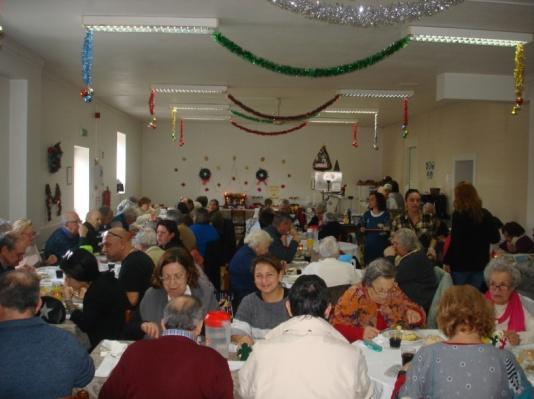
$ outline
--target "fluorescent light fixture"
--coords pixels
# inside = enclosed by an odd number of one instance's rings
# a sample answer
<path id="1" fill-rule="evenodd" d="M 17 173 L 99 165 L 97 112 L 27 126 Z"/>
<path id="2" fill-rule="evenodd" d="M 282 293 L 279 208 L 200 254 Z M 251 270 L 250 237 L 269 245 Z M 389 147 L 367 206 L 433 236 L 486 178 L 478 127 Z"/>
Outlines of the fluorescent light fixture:
<path id="1" fill-rule="evenodd" d="M 221 111 L 225 111 L 229 109 L 229 105 L 225 104 L 174 104 L 176 105 L 171 105 L 171 109 L 178 111 L 199 111 L 204 112 Z"/>
<path id="2" fill-rule="evenodd" d="M 377 98 L 397 98 L 412 97 L 415 93 L 412 91 L 388 90 L 371 90 L 349 89 L 344 89 L 342 90 L 338 90 L 337 93 L 343 96 L 354 97 Z"/>
<path id="3" fill-rule="evenodd" d="M 142 17 L 110 16 L 82 16 L 82 23 L 85 28 L 96 32 L 137 33 L 179 33 L 202 34 L 210 34 L 217 28 L 218 24 L 217 18 L 183 18 L 161 17 Z"/>
<path id="4" fill-rule="evenodd" d="M 180 117 L 180 119 L 192 121 L 226 121 L 230 120 L 230 116 L 219 116 L 211 115 L 209 116 L 188 116 Z"/>
<path id="5" fill-rule="evenodd" d="M 157 93 L 168 94 L 174 94 L 178 93 L 187 94 L 221 94 L 227 91 L 227 86 L 219 86 L 185 85 L 172 85 L 158 84 L 156 85 L 152 85 L 152 89 L 156 90 Z"/>
<path id="6" fill-rule="evenodd" d="M 378 109 L 361 109 L 341 108 L 330 108 L 332 109 L 327 109 L 321 112 L 320 114 L 325 114 L 329 113 L 336 114 L 373 114 L 378 113 Z"/>
<path id="7" fill-rule="evenodd" d="M 317 118 L 313 118 L 308 121 L 309 123 L 318 124 L 353 124 L 358 123 L 358 119 L 350 119 L 352 120 L 344 119 L 335 119 Z"/>
<path id="8" fill-rule="evenodd" d="M 423 27 L 419 26 L 413 26 L 408 29 L 413 41 L 443 43 L 462 44 L 466 44 L 490 46 L 495 46 L 514 47 L 518 44 L 524 44 L 532 41 L 533 34 L 496 31 L 473 30 L 450 28 Z"/>

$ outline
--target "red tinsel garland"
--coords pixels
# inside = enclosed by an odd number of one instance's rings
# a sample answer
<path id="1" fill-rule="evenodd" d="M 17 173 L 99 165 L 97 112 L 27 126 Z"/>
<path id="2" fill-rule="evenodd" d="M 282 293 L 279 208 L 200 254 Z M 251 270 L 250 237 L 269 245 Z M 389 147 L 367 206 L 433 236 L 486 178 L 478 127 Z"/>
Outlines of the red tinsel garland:
<path id="1" fill-rule="evenodd" d="M 275 121 L 293 121 L 307 119 L 312 117 L 319 113 L 331 105 L 339 99 L 340 95 L 337 95 L 319 107 L 311 111 L 304 114 L 297 115 L 291 116 L 279 116 L 264 114 L 257 111 L 249 107 L 238 100 L 230 94 L 226 96 L 235 104 L 244 110 L 258 117 L 267 119 Z"/>
<path id="2" fill-rule="evenodd" d="M 51 221 L 51 208 L 52 204 L 57 205 L 57 216 L 61 215 L 62 208 L 61 197 L 61 191 L 59 185 L 56 183 L 54 196 L 52 197 L 51 193 L 51 189 L 49 184 L 45 185 L 46 204 L 47 212 L 47 217 L 48 221 Z"/>
<path id="3" fill-rule="evenodd" d="M 357 123 L 352 125 L 352 146 L 356 148 L 359 146 L 359 145 L 357 141 L 358 128 L 358 124 Z"/>
<path id="4" fill-rule="evenodd" d="M 155 102 L 156 90 L 152 89 L 150 94 L 149 101 L 149 111 L 152 117 L 152 121 L 147 126 L 153 129 L 156 129 L 157 125 L 157 120 L 155 114 Z"/>
<path id="5" fill-rule="evenodd" d="M 180 131 L 179 144 L 178 142 L 179 147 L 180 147 L 184 146 L 185 142 L 184 137 L 184 126 L 183 119 L 180 119 Z"/>
<path id="6" fill-rule="evenodd" d="M 251 129 L 248 128 L 239 124 L 232 120 L 231 119 L 231 124 L 236 127 L 240 129 L 249 133 L 250 133 L 263 136 L 276 136 L 290 133 L 303 128 L 307 126 L 307 122 L 305 122 L 297 126 L 290 129 L 280 131 L 270 132 L 259 131 Z"/>

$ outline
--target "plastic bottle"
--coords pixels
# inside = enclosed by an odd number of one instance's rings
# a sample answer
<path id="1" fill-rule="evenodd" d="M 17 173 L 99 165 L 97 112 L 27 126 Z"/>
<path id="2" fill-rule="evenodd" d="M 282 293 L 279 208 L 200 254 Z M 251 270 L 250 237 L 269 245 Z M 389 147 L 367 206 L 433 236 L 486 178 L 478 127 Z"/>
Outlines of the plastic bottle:
<path id="1" fill-rule="evenodd" d="M 228 354 L 230 341 L 230 332 L 231 318 L 229 314 L 223 311 L 209 311 L 204 320 L 205 324 L 206 344 L 219 352 L 223 357 L 228 358 Z"/>

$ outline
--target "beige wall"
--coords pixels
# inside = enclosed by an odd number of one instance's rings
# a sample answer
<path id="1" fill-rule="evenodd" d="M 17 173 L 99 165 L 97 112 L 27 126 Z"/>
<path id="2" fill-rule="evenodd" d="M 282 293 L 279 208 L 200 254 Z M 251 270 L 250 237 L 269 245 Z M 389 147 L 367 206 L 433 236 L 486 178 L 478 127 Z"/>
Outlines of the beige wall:
<path id="1" fill-rule="evenodd" d="M 425 192 L 431 187 L 440 187 L 442 191 L 449 196 L 449 208 L 452 208 L 453 176 L 454 159 L 463 155 L 474 155 L 476 160 L 475 175 L 475 185 L 483 201 L 483 205 L 504 222 L 514 220 L 525 226 L 526 216 L 528 149 L 528 104 L 517 117 L 510 114 L 512 104 L 487 102 L 461 102 L 443 106 L 429 113 L 411 118 L 409 128 L 410 134 L 406 140 L 401 139 L 399 126 L 389 126 L 382 130 L 384 158 L 383 165 L 385 174 L 398 179 L 402 188 L 406 188 L 408 183 L 407 148 L 413 145 L 417 148 L 417 188 Z M 435 161 L 434 177 L 430 180 L 426 176 L 425 161 Z"/>

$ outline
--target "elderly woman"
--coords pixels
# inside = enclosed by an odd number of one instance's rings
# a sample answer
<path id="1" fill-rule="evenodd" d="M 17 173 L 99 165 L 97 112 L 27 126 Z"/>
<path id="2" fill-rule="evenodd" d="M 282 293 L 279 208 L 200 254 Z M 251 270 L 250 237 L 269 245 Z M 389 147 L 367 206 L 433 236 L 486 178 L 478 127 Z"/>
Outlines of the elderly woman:
<path id="1" fill-rule="evenodd" d="M 388 238 L 390 219 L 390 215 L 386 208 L 386 197 L 382 194 L 378 192 L 373 192 L 369 195 L 368 202 L 368 210 L 364 213 L 362 217 L 360 230 L 365 237 L 364 252 L 364 262 L 367 265 L 377 258 L 382 257 L 383 251 L 388 245 Z"/>
<path id="2" fill-rule="evenodd" d="M 119 339 L 123 331 L 126 313 L 129 303 L 125 292 L 113 272 L 99 272 L 97 260 L 91 253 L 82 249 L 77 249 L 65 255 L 60 266 L 65 275 L 65 285 L 63 293 L 67 309 L 71 312 L 70 320 L 89 336 L 92 348 L 96 346 L 102 339 Z M 84 291 L 83 307 L 80 311 L 72 302 L 73 291 Z"/>
<path id="3" fill-rule="evenodd" d="M 323 279 L 328 287 L 333 287 L 343 285 L 351 285 L 362 280 L 361 271 L 355 269 L 352 264 L 338 260 L 340 252 L 338 243 L 334 237 L 328 236 L 320 241 L 319 248 L 320 261 L 311 263 L 303 270 L 302 274 L 313 274 L 317 275 Z"/>
<path id="4" fill-rule="evenodd" d="M 19 237 L 24 240 L 26 247 L 24 257 L 20 263 L 19 266 L 27 265 L 35 267 L 40 266 L 42 262 L 40 253 L 34 241 L 36 234 L 33 228 L 32 220 L 23 218 L 15 221 L 12 227 L 12 232 Z M 54 264 L 57 262 L 56 256 L 52 255 L 44 262 L 49 265 Z"/>
<path id="5" fill-rule="evenodd" d="M 534 243 L 532 239 L 526 234 L 524 228 L 516 222 L 509 222 L 504 224 L 502 228 L 502 233 L 505 240 L 498 246 L 503 250 L 509 253 L 515 254 L 516 253 L 534 253 Z"/>
<path id="6" fill-rule="evenodd" d="M 285 305 L 287 295 L 289 291 L 282 287 L 281 283 L 284 271 L 283 265 L 278 259 L 270 256 L 258 256 L 252 263 L 252 273 L 254 278 L 254 282 L 258 291 L 250 294 L 244 297 L 235 315 L 232 325 L 232 341 L 239 345 L 245 343 L 252 345 L 255 339 L 264 338 L 266 333 L 273 328 L 290 318 Z"/>
<path id="7" fill-rule="evenodd" d="M 495 319 L 496 329 L 502 331 L 510 344 L 514 345 L 534 343 L 534 318 L 525 307 L 526 299 L 514 291 L 521 281 L 521 276 L 520 272 L 514 265 L 512 260 L 504 257 L 499 257 L 491 260 L 484 271 L 484 275 L 486 283 L 489 289 L 485 296 L 494 306 L 496 315 Z"/>
<path id="8" fill-rule="evenodd" d="M 202 304 L 205 313 L 210 310 L 217 310 L 218 306 L 213 287 L 202 271 L 195 265 L 192 257 L 184 248 L 176 247 L 165 251 L 154 271 L 152 282 L 152 287 L 147 290 L 140 304 L 139 314 L 141 321 L 140 327 L 144 334 L 153 338 L 159 336 L 161 331 L 161 323 L 164 308 L 170 299 L 183 295 L 192 295 L 199 299 Z"/>
<path id="9" fill-rule="evenodd" d="M 145 252 L 152 260 L 156 266 L 160 258 L 165 251 L 158 246 L 157 245 L 157 238 L 156 233 L 153 228 L 148 227 L 144 227 L 138 231 L 132 240 L 132 245 L 138 250 Z"/>
<path id="10" fill-rule="evenodd" d="M 394 265 L 384 258 L 379 258 L 372 262 L 365 270 L 362 282 L 352 286 L 341 296 L 334 309 L 330 322 L 339 331 L 351 342 L 360 339 L 373 339 L 380 331 L 400 323 L 409 326 L 419 326 L 425 323 L 425 313 L 423 308 L 411 301 L 400 289 L 395 281 L 396 270 Z"/>
<path id="11" fill-rule="evenodd" d="M 494 327 L 494 312 L 492 307 L 474 287 L 467 285 L 450 287 L 444 294 L 441 300 L 438 313 L 438 326 L 448 338 L 447 341 L 425 346 L 418 351 L 410 364 L 408 372 L 400 371 L 393 397 L 446 399 L 455 397 L 476 399 L 497 398 L 532 398 L 532 388 L 525 375 L 512 353 L 482 343 L 481 339 L 492 334 Z"/>
<path id="12" fill-rule="evenodd" d="M 263 230 L 259 230 L 249 234 L 245 237 L 244 244 L 236 253 L 231 260 L 229 265 L 231 289 L 234 295 L 234 301 L 233 303 L 234 309 L 237 309 L 242 299 L 247 295 L 254 292 L 256 289 L 252 272 L 252 262 L 257 256 L 266 255 L 273 240 L 269 234 Z"/>
<path id="13" fill-rule="evenodd" d="M 433 266 L 426 254 L 419 248 L 419 241 L 414 231 L 403 228 L 394 233 L 392 237 L 392 246 L 387 248 L 384 252 L 384 256 L 391 257 L 389 260 L 394 261 L 397 269 L 395 280 L 402 291 L 414 302 L 421 306 L 428 313 L 438 284 Z"/>

